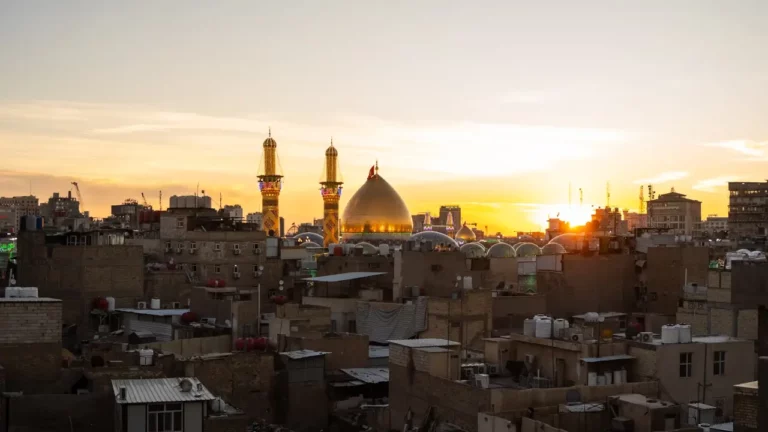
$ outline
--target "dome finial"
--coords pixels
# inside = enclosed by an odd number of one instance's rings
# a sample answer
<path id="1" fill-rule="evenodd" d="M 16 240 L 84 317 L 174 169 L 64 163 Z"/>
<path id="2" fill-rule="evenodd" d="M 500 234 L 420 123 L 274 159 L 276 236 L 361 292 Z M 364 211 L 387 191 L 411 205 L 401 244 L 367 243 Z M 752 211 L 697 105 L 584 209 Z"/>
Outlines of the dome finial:
<path id="1" fill-rule="evenodd" d="M 376 159 L 375 168 L 375 172 L 378 177 L 379 166 L 378 165 L 378 159 Z"/>
<path id="2" fill-rule="evenodd" d="M 268 129 L 268 137 L 271 138 L 271 125 Z"/>
<path id="3" fill-rule="evenodd" d="M 333 137 L 331 137 L 330 144 L 332 148 L 333 146 Z"/>

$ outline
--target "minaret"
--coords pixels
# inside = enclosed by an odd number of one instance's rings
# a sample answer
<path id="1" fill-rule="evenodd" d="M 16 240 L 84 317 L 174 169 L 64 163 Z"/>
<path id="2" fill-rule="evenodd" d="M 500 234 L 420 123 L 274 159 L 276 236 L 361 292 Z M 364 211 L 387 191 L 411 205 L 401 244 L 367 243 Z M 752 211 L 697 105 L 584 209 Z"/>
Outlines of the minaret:
<path id="1" fill-rule="evenodd" d="M 275 140 L 271 136 L 271 131 L 270 129 L 269 136 L 263 143 L 263 158 L 264 163 L 263 170 L 258 176 L 259 182 L 259 186 L 262 196 L 262 216 L 263 220 L 262 225 L 267 233 L 272 231 L 273 235 L 279 235 L 279 196 L 282 186 L 282 180 L 283 176 L 278 173 L 277 168 L 278 164 L 277 159 L 277 145 Z"/>
<path id="2" fill-rule="evenodd" d="M 338 154 L 331 139 L 331 144 L 327 149 L 325 153 L 325 177 L 321 183 L 321 193 L 324 203 L 323 246 L 326 247 L 330 244 L 339 242 L 339 202 L 342 190 L 342 184 L 338 171 Z"/>

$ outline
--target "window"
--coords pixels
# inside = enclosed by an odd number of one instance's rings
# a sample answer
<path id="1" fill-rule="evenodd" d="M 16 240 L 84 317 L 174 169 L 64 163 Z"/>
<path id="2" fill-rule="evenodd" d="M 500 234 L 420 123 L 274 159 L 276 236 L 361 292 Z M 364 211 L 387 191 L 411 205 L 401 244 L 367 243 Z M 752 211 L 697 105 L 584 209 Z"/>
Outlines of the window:
<path id="1" fill-rule="evenodd" d="M 215 251 L 220 251 L 222 246 L 221 243 L 215 243 L 215 248 L 214 246 Z"/>
<path id="2" fill-rule="evenodd" d="M 214 265 L 214 272 L 218 274 L 219 273 L 221 273 L 221 266 L 219 264 L 215 264 L 217 265 Z"/>
<path id="3" fill-rule="evenodd" d="M 197 265 L 195 264 L 191 264 L 190 266 L 190 270 L 193 272 L 197 272 Z"/>
<path id="4" fill-rule="evenodd" d="M 253 272 L 258 272 L 259 270 L 259 265 L 253 265 Z"/>
<path id="5" fill-rule="evenodd" d="M 197 245 L 196 242 L 191 242 L 190 247 L 190 248 L 194 250 L 197 249 Z"/>
<path id="6" fill-rule="evenodd" d="M 151 404 L 147 406 L 147 432 L 171 432 L 183 430 L 183 417 L 182 404 L 178 403 L 169 403 L 167 404 Z"/>
<path id="7" fill-rule="evenodd" d="M 237 244 L 237 243 L 233 245 L 233 249 L 235 250 L 239 250 L 240 248 L 240 244 Z"/>
<path id="8" fill-rule="evenodd" d="M 182 217 L 178 217 L 176 221 L 176 227 L 179 228 L 184 228 L 184 218 Z"/>
<path id="9" fill-rule="evenodd" d="M 716 375 L 721 376 L 725 374 L 725 359 L 726 351 L 715 351 L 713 359 L 713 374 Z"/>
<path id="10" fill-rule="evenodd" d="M 356 321 L 354 320 L 349 320 L 348 323 L 348 329 L 347 329 L 349 333 L 356 333 Z"/>
<path id="11" fill-rule="evenodd" d="M 692 353 L 687 352 L 685 353 L 681 353 L 680 355 L 679 376 L 682 378 L 692 377 Z"/>
<path id="12" fill-rule="evenodd" d="M 166 242 L 165 245 L 166 249 L 171 249 L 172 245 L 170 241 Z"/>

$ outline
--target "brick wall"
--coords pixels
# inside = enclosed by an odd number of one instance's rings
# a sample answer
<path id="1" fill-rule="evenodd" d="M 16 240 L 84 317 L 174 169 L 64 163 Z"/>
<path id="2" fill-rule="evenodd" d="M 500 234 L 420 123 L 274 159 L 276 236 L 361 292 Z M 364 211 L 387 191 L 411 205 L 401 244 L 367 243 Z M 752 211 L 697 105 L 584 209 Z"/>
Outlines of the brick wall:
<path id="1" fill-rule="evenodd" d="M 0 344 L 49 343 L 61 343 L 62 305 L 61 301 L 40 300 L 42 301 L 0 301 Z"/>
<path id="2" fill-rule="evenodd" d="M 252 353 L 237 353 L 211 358 L 198 358 L 186 361 L 180 361 L 176 364 L 182 367 L 184 376 L 196 377 L 214 394 L 221 397 L 227 402 L 239 409 L 243 410 L 248 417 L 254 420 L 264 420 L 270 423 L 274 417 L 273 394 L 274 376 L 274 358 L 271 353 L 250 352 Z"/>
<path id="3" fill-rule="evenodd" d="M 757 426 L 759 407 L 759 399 L 756 391 L 752 392 L 739 391 L 738 386 L 734 392 L 733 402 L 734 432 L 757 432 Z"/>
<path id="4" fill-rule="evenodd" d="M 364 335 L 350 334 L 328 334 L 315 337 L 286 337 L 287 346 L 284 350 L 288 351 L 305 349 L 331 353 L 326 356 L 325 366 L 326 370 L 331 370 L 351 368 L 362 368 L 367 367 L 369 346 L 368 336 Z"/>
<path id="5" fill-rule="evenodd" d="M 657 300 L 648 301 L 648 311 L 666 314 L 674 314 L 677 310 L 677 303 L 686 279 L 686 269 L 687 271 L 687 283 L 696 283 L 705 287 L 709 281 L 709 249 L 702 247 L 653 247 L 648 249 L 647 256 L 647 266 L 646 270 L 648 293 Z"/>
<path id="6" fill-rule="evenodd" d="M 26 394 L 21 397 L 10 399 L 10 432 L 42 432 L 101 431 L 112 431 L 114 424 L 114 396 L 107 394 L 98 394 L 76 395 L 69 394 L 31 395 Z"/>

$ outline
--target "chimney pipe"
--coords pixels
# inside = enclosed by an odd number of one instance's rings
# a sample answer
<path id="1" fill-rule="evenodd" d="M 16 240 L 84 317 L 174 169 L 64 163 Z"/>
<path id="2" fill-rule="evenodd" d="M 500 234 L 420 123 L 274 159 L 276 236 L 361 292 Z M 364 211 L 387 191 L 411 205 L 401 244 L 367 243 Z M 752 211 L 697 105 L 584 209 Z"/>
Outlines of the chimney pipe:
<path id="1" fill-rule="evenodd" d="M 127 391 L 126 387 L 120 387 L 119 390 L 120 399 L 122 400 L 126 400 L 127 395 Z"/>

